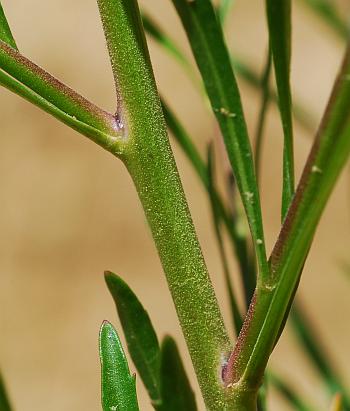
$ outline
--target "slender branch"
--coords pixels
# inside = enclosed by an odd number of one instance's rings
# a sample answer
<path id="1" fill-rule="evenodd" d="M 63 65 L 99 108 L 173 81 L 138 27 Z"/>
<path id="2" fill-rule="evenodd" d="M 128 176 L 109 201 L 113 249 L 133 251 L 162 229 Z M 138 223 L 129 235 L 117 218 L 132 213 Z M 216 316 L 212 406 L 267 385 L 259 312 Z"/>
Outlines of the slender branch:
<path id="1" fill-rule="evenodd" d="M 270 260 L 272 272 L 275 277 L 276 289 L 272 294 L 271 303 L 244 375 L 247 380 L 254 379 L 262 373 L 266 365 L 269 355 L 275 344 L 283 319 L 300 276 L 301 270 L 311 245 L 318 222 L 337 179 L 348 158 L 350 151 L 350 113 L 349 109 L 350 101 L 350 49 L 347 48 L 342 68 L 335 85 L 324 117 L 310 154 L 296 193 Z"/>
<path id="2" fill-rule="evenodd" d="M 270 289 L 263 290 L 258 287 L 243 329 L 235 349 L 230 359 L 224 378 L 227 383 L 246 384 L 250 387 L 258 388 L 269 357 L 278 338 L 285 315 L 289 308 L 304 263 L 311 245 L 315 231 L 323 210 L 338 177 L 345 164 L 350 152 L 350 114 L 349 110 L 350 102 L 350 52 L 348 47 L 345 56 L 344 61 L 330 99 L 327 109 L 320 127 L 296 192 L 270 259 L 271 270 L 274 280 Z"/>
<path id="3" fill-rule="evenodd" d="M 31 102 L 86 136 L 108 150 L 116 154 L 119 154 L 123 145 L 122 131 L 118 125 L 118 119 L 113 115 L 108 113 L 95 105 L 51 75 L 4 42 L 0 40 L 0 84 Z"/>

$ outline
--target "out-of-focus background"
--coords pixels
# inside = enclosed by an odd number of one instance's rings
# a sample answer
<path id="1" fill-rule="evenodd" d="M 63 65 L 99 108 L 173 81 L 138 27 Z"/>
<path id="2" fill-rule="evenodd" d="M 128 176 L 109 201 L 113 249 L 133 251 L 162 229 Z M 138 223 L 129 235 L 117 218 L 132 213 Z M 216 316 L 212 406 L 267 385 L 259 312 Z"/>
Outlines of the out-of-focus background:
<path id="1" fill-rule="evenodd" d="M 177 338 L 191 377 L 192 370 L 155 249 L 131 181 L 121 163 L 92 143 L 8 91 L 0 89 L 0 120 L 1 128 L 0 151 L 0 303 L 0 362 L 15 409 L 19 411 L 99 410 L 100 406 L 99 364 L 97 342 L 100 323 L 107 318 L 119 327 L 114 305 L 103 281 L 103 271 L 109 269 L 121 275 L 135 291 L 149 311 L 160 338 L 169 332 Z M 24 54 L 101 106 L 113 110 L 115 104 L 112 77 L 95 0 L 3 0 L 3 4 L 18 44 Z M 350 213 L 349 174 L 346 170 L 339 182 L 324 215 L 302 278 L 299 295 L 345 383 L 350 383 L 349 362 L 350 331 L 348 325 L 350 282 L 344 267 L 349 261 Z M 294 10 L 292 79 L 295 100 L 302 102 L 312 115 L 314 131 L 324 109 L 344 48 L 343 42 L 299 1 L 294 1 Z M 159 88 L 191 133 L 203 154 L 206 144 L 218 134 L 212 117 L 197 91 L 180 68 L 151 41 L 150 49 Z M 261 72 L 267 49 L 266 25 L 263 2 L 237 0 L 227 25 L 227 39 L 233 51 L 257 71 Z M 222 278 L 222 270 L 210 220 L 210 211 L 205 194 L 185 157 L 174 144 L 175 154 L 196 226 L 219 299 L 228 321 L 228 308 Z M 263 154 L 262 195 L 265 228 L 270 251 L 279 229 L 282 133 L 275 106 L 270 111 Z M 271 359 L 272 366 L 300 392 L 309 397 L 320 411 L 328 409 L 330 399 L 300 350 L 293 334 L 287 329 Z M 190 56 L 184 34 L 170 1 L 145 0 L 140 3 Z M 243 103 L 251 135 L 255 131 L 259 100 L 255 90 L 240 81 Z M 310 146 L 313 135 L 296 124 L 296 167 L 299 176 Z M 271 395 L 271 410 L 288 410 L 287 405 L 276 395 Z M 152 410 L 139 380 L 138 389 L 142 410 Z M 344 15 L 350 10 L 348 1 L 336 2 Z"/>

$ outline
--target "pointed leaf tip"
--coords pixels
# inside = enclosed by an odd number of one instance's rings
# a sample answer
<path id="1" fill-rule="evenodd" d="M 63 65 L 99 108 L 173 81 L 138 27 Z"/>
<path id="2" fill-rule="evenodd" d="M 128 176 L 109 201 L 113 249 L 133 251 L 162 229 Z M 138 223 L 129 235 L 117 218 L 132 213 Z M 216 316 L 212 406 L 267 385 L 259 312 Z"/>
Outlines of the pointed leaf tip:
<path id="1" fill-rule="evenodd" d="M 147 311 L 143 307 L 137 297 L 125 282 L 119 277 L 111 272 L 107 271 L 105 277 L 107 285 L 115 302 L 118 313 L 123 329 L 127 343 L 129 352 L 132 359 L 147 390 L 151 399 L 154 404 L 161 404 L 160 384 L 159 380 L 160 360 L 160 352 L 158 340 Z"/>
<path id="2" fill-rule="evenodd" d="M 129 369 L 125 355 L 118 335 L 111 323 L 104 321 L 101 326 L 99 340 L 100 351 L 101 369 L 102 406 L 104 411 L 116 410 L 121 411 L 139 411 L 136 394 L 135 377 L 131 375 Z"/>

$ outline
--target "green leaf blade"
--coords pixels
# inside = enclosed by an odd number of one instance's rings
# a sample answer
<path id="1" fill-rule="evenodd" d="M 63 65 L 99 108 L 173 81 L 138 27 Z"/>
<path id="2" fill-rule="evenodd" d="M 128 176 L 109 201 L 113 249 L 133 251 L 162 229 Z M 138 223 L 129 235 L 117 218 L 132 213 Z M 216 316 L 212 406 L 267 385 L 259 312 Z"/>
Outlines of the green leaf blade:
<path id="1" fill-rule="evenodd" d="M 238 336 L 242 326 L 242 317 L 240 313 L 235 295 L 233 284 L 230 273 L 229 266 L 225 250 L 220 226 L 221 218 L 215 193 L 216 193 L 214 177 L 214 164 L 213 151 L 211 146 L 209 146 L 208 153 L 208 159 L 207 164 L 209 185 L 208 190 L 212 210 L 215 233 L 220 255 L 223 268 L 226 287 L 226 291 L 228 295 L 229 299 L 231 315 L 233 320 L 233 326 L 237 336 Z"/>
<path id="2" fill-rule="evenodd" d="M 259 196 L 249 140 L 239 93 L 220 25 L 217 19 L 212 3 L 208 0 L 189 2 L 185 0 L 172 0 L 181 20 L 186 32 L 195 58 L 203 79 L 213 111 L 216 117 L 223 136 L 230 161 L 238 186 L 247 216 L 253 239 L 261 279 L 267 280 L 269 276 L 269 269 L 267 263 Z"/>
<path id="3" fill-rule="evenodd" d="M 12 48 L 17 49 L 17 46 L 6 17 L 1 2 L 0 3 L 0 39 L 12 47 Z"/>
<path id="4" fill-rule="evenodd" d="M 284 1 L 266 0 L 266 5 L 269 33 L 269 38 L 273 59 L 278 93 L 280 113 L 281 117 L 284 136 L 283 171 L 282 210 L 282 220 L 287 211 L 294 193 L 294 164 L 293 141 L 292 98 L 290 83 L 291 38 L 291 0 Z"/>
<path id="5" fill-rule="evenodd" d="M 130 375 L 128 364 L 119 338 L 114 328 L 109 322 L 105 321 L 101 326 L 99 342 L 100 346 L 101 373 L 102 389 L 102 406 L 104 411 L 139 411 L 136 394 L 135 376 Z"/>
<path id="6" fill-rule="evenodd" d="M 194 393 L 191 387 L 187 376 L 178 350 L 175 341 L 169 336 L 164 338 L 161 349 L 162 360 L 161 363 L 161 378 L 162 396 L 165 406 L 164 411 L 197 411 L 197 408 Z"/>
<path id="7" fill-rule="evenodd" d="M 142 20 L 144 28 L 146 33 L 152 37 L 157 43 L 186 69 L 192 76 L 193 74 L 189 61 L 184 54 L 170 37 L 159 27 L 158 26 L 149 15 L 143 12 L 142 15 Z"/>
<path id="8" fill-rule="evenodd" d="M 161 404 L 160 384 L 159 380 L 160 364 L 160 350 L 157 337 L 147 312 L 146 312 L 136 296 L 128 286 L 121 278 L 110 272 L 105 272 L 105 278 L 107 285 L 116 305 L 127 343 L 129 352 L 131 357 L 148 392 L 153 404 L 157 405 Z"/>

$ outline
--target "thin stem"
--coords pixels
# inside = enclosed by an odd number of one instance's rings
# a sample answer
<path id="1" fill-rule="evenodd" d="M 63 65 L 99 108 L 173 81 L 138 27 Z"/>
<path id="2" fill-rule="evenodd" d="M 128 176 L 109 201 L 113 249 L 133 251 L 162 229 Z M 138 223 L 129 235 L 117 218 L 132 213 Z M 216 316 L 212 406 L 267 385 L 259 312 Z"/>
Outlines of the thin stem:
<path id="1" fill-rule="evenodd" d="M 266 304 L 264 305 L 265 317 L 258 337 L 243 377 L 247 381 L 255 381 L 263 373 L 270 354 L 276 342 L 285 314 L 288 309 L 304 263 L 308 253 L 320 217 L 337 179 L 348 158 L 350 150 L 350 115 L 349 111 L 350 97 L 350 50 L 347 48 L 343 64 L 318 133 L 311 151 L 296 193 L 289 210 L 278 240 L 274 248 L 270 261 L 275 280 L 275 290 L 270 293 L 270 303 L 266 314 Z M 260 313 L 260 306 L 255 309 Z"/>
<path id="2" fill-rule="evenodd" d="M 350 99 L 350 52 L 348 47 L 345 55 L 344 62 L 337 80 L 325 114 L 296 192 L 270 259 L 271 268 L 274 280 L 270 288 L 263 289 L 258 287 L 234 351 L 231 356 L 224 377 L 226 383 L 238 382 L 258 389 L 269 357 L 278 338 L 284 320 L 292 299 L 320 217 L 337 179 L 350 153 L 350 115 L 349 111 Z"/>
<path id="3" fill-rule="evenodd" d="M 78 131 L 90 138 L 98 144 L 107 149 L 118 154 L 123 143 L 120 137 L 121 134 L 116 117 L 108 113 L 95 105 L 32 62 L 6 43 L 0 40 L 0 84 L 38 106 Z"/>

